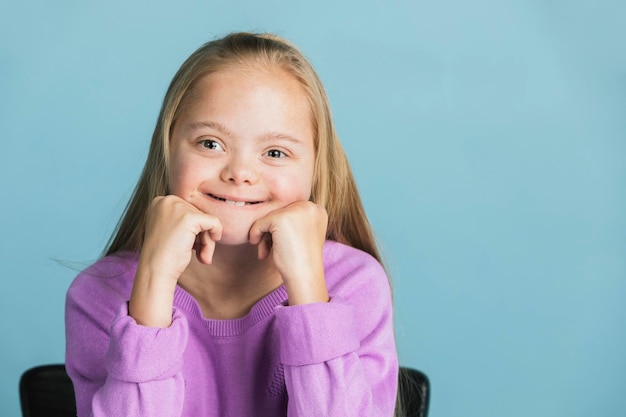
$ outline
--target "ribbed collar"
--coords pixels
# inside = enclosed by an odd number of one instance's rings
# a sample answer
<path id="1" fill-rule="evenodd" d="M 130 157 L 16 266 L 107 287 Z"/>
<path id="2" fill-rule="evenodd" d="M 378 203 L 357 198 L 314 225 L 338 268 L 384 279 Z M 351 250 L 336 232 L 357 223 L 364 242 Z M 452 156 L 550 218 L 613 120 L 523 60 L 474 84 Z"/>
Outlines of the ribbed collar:
<path id="1" fill-rule="evenodd" d="M 208 333 L 213 336 L 220 337 L 226 337 L 237 336 L 241 334 L 264 319 L 272 315 L 277 306 L 285 305 L 288 299 L 285 287 L 282 285 L 265 296 L 254 305 L 246 316 L 238 319 L 223 320 L 209 319 L 204 318 L 201 308 L 195 299 L 181 287 L 177 286 L 174 295 L 174 307 L 179 308 L 192 317 L 203 323 Z"/>

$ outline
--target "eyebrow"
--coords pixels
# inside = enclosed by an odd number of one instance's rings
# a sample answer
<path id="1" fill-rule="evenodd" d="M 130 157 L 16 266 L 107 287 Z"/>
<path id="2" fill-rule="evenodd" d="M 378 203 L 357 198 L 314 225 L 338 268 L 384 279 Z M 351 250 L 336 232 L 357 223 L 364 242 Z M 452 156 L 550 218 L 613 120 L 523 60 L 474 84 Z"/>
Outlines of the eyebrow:
<path id="1" fill-rule="evenodd" d="M 233 132 L 221 123 L 212 121 L 195 121 L 186 124 L 184 129 L 189 132 L 206 128 L 214 129 L 227 136 L 232 137 L 236 136 Z M 258 140 L 258 142 L 265 142 L 273 140 L 285 140 L 297 144 L 303 144 L 305 141 L 296 137 L 286 134 L 274 131 L 270 131 L 262 135 Z"/>
<path id="2" fill-rule="evenodd" d="M 306 143 L 301 139 L 297 138 L 287 134 L 272 131 L 265 134 L 260 137 L 259 142 L 263 141 L 265 142 L 275 140 L 285 140 L 297 145 Z"/>
<path id="3" fill-rule="evenodd" d="M 234 133 L 227 128 L 223 125 L 217 122 L 209 121 L 196 121 L 188 123 L 185 127 L 185 130 L 189 131 L 193 131 L 198 130 L 205 128 L 209 128 L 214 129 L 225 135 L 230 136 L 235 136 Z"/>

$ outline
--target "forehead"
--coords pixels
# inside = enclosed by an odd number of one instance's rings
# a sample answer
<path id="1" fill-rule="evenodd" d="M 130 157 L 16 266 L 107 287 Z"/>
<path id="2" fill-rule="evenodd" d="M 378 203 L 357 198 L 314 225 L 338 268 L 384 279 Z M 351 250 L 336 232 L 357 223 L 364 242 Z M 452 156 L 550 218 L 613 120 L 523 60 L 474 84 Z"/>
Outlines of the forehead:
<path id="1" fill-rule="evenodd" d="M 247 66 L 240 66 L 220 70 L 201 77 L 186 94 L 177 112 L 176 124 L 196 124 L 206 122 L 218 124 L 236 133 L 238 129 L 255 127 L 259 129 L 286 130 L 293 134 L 309 136 L 313 139 L 314 123 L 310 102 L 305 89 L 297 78 L 282 68 L 258 68 Z"/>
<path id="2" fill-rule="evenodd" d="M 211 101 L 216 102 L 220 101 L 222 105 L 227 101 L 239 101 L 243 104 L 253 104 L 253 99 L 261 99 L 266 101 L 267 105 L 272 104 L 278 105 L 280 101 L 289 102 L 291 108 L 302 111 L 306 110 L 309 115 L 312 113 L 308 95 L 302 83 L 293 75 L 286 70 L 279 67 L 272 67 L 245 65 L 230 66 L 203 76 L 193 83 L 183 100 L 180 110 L 186 110 L 189 106 L 200 105 Z"/>

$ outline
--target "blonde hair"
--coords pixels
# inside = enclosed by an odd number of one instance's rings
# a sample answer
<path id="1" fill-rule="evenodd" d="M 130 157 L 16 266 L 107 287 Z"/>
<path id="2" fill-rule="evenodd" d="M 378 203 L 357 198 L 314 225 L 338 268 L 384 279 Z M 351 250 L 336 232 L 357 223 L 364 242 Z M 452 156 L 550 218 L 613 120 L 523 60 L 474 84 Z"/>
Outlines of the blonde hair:
<path id="1" fill-rule="evenodd" d="M 281 68 L 297 79 L 303 87 L 310 106 L 315 138 L 316 157 L 311 200 L 327 209 L 329 222 L 327 232 L 328 239 L 344 243 L 369 253 L 383 263 L 363 207 L 348 161 L 336 134 L 326 93 L 318 76 L 311 65 L 292 43 L 275 35 L 246 33 L 240 32 L 206 43 L 194 52 L 183 64 L 174 77 L 166 93 L 155 129 L 144 169 L 125 211 L 104 252 L 105 256 L 121 250 L 140 251 L 143 244 L 147 208 L 154 198 L 169 193 L 169 149 L 170 135 L 183 104 L 198 82 L 208 74 L 245 66 L 262 69 Z"/>

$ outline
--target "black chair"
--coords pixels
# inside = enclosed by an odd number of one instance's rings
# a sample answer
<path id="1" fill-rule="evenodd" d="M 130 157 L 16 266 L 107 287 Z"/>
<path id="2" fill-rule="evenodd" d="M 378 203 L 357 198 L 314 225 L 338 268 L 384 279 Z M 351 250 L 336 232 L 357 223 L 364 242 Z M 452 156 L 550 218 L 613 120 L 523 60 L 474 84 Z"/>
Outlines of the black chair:
<path id="1" fill-rule="evenodd" d="M 398 401 L 396 405 L 396 410 L 395 417 L 427 417 L 428 413 L 431 389 L 429 379 L 423 372 L 406 367 L 400 367 L 399 372 L 398 397 Z"/>
<path id="2" fill-rule="evenodd" d="M 20 379 L 19 388 L 20 399 L 23 417 L 76 417 L 75 397 L 72 383 L 66 372 L 64 364 L 52 364 L 33 367 L 25 372 Z M 430 397 L 430 384 L 426 375 L 418 370 L 400 366 L 399 375 L 398 396 L 399 400 L 396 409 L 396 417 L 427 417 Z"/>
<path id="3" fill-rule="evenodd" d="M 23 417 L 77 417 L 74 392 L 72 383 L 63 364 L 52 364 L 33 367 L 22 374 L 19 385 L 20 400 Z"/>

